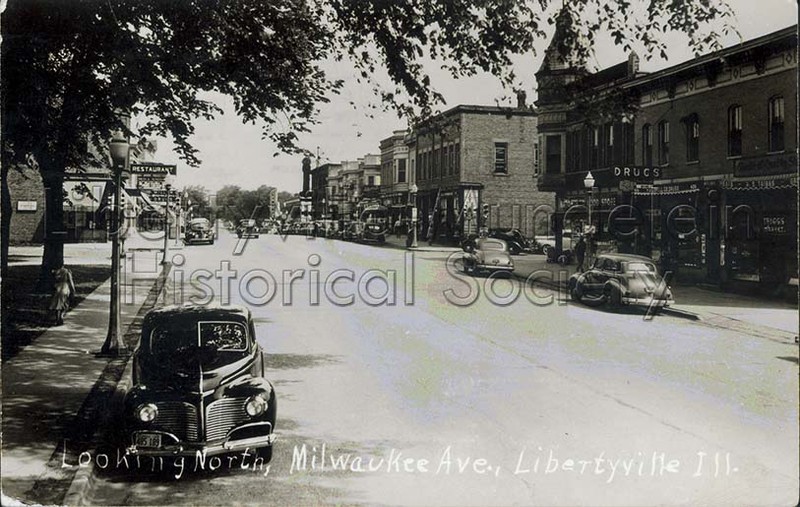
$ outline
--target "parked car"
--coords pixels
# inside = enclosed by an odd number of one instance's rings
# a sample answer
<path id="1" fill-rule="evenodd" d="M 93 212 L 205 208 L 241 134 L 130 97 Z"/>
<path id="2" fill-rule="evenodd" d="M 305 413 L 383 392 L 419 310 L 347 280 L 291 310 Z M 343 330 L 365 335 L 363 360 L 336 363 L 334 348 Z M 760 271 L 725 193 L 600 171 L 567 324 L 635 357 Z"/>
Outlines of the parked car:
<path id="1" fill-rule="evenodd" d="M 533 253 L 533 243 L 523 235 L 521 231 L 517 229 L 493 229 L 488 232 L 488 237 L 493 238 L 500 239 L 506 242 L 511 255 L 518 255 L 523 252 Z"/>
<path id="2" fill-rule="evenodd" d="M 508 251 L 508 246 L 506 242 L 502 240 L 494 238 L 477 238 L 465 241 L 462 247 L 465 252 L 462 257 L 463 269 L 465 273 L 474 274 L 483 271 L 499 271 L 510 272 L 514 270 L 514 265 Z"/>
<path id="3" fill-rule="evenodd" d="M 259 229 L 254 219 L 241 219 L 236 230 L 238 238 L 259 238 Z"/>
<path id="4" fill-rule="evenodd" d="M 255 329 L 249 309 L 237 306 L 211 307 L 199 306 L 167 307 L 150 311 L 144 318 L 140 342 L 133 356 L 133 383 L 123 399 L 124 436 L 128 454 L 151 456 L 195 456 L 197 452 L 213 455 L 250 449 L 266 461 L 271 459 L 276 419 L 276 396 L 272 385 L 265 377 L 265 360 L 263 352 L 255 337 Z"/>
<path id="5" fill-rule="evenodd" d="M 568 281 L 568 290 L 572 299 L 593 306 L 605 304 L 615 307 L 626 305 L 642 305 L 664 307 L 671 305 L 674 301 L 671 289 L 660 275 L 654 262 L 648 257 L 630 254 L 602 254 L 597 256 L 592 266 L 586 272 L 573 274 Z"/>
<path id="6" fill-rule="evenodd" d="M 186 244 L 203 243 L 213 244 L 216 236 L 215 232 L 209 220 L 205 218 L 195 218 L 190 220 L 185 233 L 185 240 Z"/>

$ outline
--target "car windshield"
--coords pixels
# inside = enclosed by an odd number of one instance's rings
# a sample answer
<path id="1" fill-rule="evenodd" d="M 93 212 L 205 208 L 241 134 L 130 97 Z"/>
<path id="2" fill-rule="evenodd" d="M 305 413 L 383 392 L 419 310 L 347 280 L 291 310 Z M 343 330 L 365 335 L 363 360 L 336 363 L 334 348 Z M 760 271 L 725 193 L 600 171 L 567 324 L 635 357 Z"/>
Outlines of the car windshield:
<path id="1" fill-rule="evenodd" d="M 209 222 L 205 220 L 200 220 L 196 221 L 193 221 L 190 225 L 191 229 L 194 230 L 201 230 L 208 229 L 210 226 Z"/>
<path id="2" fill-rule="evenodd" d="M 650 273 L 656 273 L 656 267 L 652 264 L 644 262 L 630 262 L 625 265 L 625 271 L 631 273 L 637 272 Z"/>
<path id="3" fill-rule="evenodd" d="M 158 355 L 168 355 L 184 353 L 195 349 L 212 350 L 222 352 L 241 352 L 247 350 L 247 333 L 244 325 L 237 322 L 199 322 L 194 329 L 185 327 L 178 328 L 173 325 L 165 325 L 154 329 L 151 335 L 150 346 L 152 353 Z"/>

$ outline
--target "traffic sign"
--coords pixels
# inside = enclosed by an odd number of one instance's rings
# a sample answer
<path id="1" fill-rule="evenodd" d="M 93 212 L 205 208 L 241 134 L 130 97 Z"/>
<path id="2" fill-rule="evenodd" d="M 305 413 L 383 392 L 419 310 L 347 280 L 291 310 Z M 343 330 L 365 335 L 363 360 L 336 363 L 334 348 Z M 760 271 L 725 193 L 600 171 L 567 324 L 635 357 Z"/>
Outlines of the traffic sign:
<path id="1" fill-rule="evenodd" d="M 177 165 L 169 165 L 157 163 L 139 163 L 135 164 L 130 164 L 129 169 L 132 174 L 169 174 L 176 175 L 177 169 Z"/>

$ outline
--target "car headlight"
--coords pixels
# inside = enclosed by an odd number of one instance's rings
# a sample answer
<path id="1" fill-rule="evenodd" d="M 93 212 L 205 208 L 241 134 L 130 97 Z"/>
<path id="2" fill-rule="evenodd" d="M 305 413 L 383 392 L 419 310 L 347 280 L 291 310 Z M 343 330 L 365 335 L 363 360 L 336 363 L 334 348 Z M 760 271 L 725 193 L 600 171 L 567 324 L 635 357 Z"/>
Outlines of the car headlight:
<path id="1" fill-rule="evenodd" d="M 266 411 L 268 404 L 262 395 L 256 395 L 249 398 L 246 403 L 245 406 L 246 413 L 251 417 L 255 417 L 261 415 Z"/>
<path id="2" fill-rule="evenodd" d="M 145 422 L 151 422 L 158 416 L 158 411 L 157 406 L 151 403 L 147 403 L 139 406 L 136 410 L 136 415 L 140 421 Z"/>

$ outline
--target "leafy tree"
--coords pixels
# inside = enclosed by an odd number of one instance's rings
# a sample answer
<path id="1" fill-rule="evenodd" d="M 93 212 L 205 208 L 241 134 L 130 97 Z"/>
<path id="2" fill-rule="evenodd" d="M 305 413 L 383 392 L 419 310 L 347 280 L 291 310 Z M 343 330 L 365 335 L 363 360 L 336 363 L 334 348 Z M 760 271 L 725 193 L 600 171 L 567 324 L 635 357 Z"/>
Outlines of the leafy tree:
<path id="1" fill-rule="evenodd" d="M 343 83 L 328 77 L 319 65 L 329 59 L 354 61 L 361 79 L 373 84 L 380 103 L 407 117 L 427 116 L 444 98 L 432 87 L 423 62 L 433 57 L 456 78 L 487 70 L 513 86 L 517 80 L 509 66 L 511 55 L 534 51 L 534 44 L 543 37 L 545 22 L 553 20 L 558 8 L 570 10 L 574 21 L 562 43 L 582 60 L 591 52 L 594 34 L 608 31 L 619 45 L 642 44 L 646 50 L 645 57 L 664 50 L 659 34 L 674 30 L 686 32 L 697 52 L 715 47 L 722 32 L 713 30 L 711 22 L 732 17 L 724 0 L 640 0 L 649 16 L 643 27 L 631 19 L 632 0 L 448 0 L 183 0 L 179 2 L 130 0 L 9 0 L 2 18 L 2 159 L 3 185 L 10 165 L 36 162 L 48 188 L 47 224 L 62 224 L 63 212 L 60 199 L 65 167 L 105 166 L 108 161 L 91 153 L 107 153 L 108 132 L 121 129 L 134 139 L 143 136 L 172 136 L 181 157 L 191 166 L 199 163 L 198 153 L 191 143 L 194 118 L 213 119 L 221 110 L 202 95 L 209 90 L 232 96 L 237 114 L 246 122 L 263 124 L 264 136 L 275 142 L 281 151 L 298 151 L 298 133 L 307 132 L 317 120 L 317 106 L 339 90 Z M 62 235 L 47 234 L 42 273 L 63 262 Z M 12 209 L 7 189 L 3 189 L 2 214 L 3 228 L 2 266 L 7 266 L 8 226 Z M 149 118 L 134 130 L 121 119 L 127 115 Z M 389 75 L 390 86 L 379 85 L 381 71 Z"/>
<path id="2" fill-rule="evenodd" d="M 208 191 L 204 187 L 197 185 L 191 185 L 184 188 L 182 192 L 184 201 L 181 203 L 191 211 L 193 217 L 202 217 L 211 218 L 211 211 Z"/>

